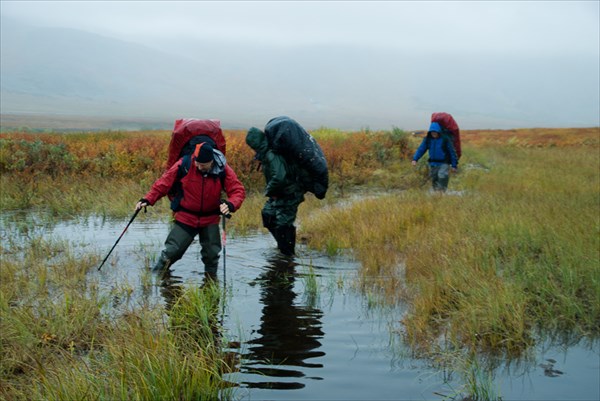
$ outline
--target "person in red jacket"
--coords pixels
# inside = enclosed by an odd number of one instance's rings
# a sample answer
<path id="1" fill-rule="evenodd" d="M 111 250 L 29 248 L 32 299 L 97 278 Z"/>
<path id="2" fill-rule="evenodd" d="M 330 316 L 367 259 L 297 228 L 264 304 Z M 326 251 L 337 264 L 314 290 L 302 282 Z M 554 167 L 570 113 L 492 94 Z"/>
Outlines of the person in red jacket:
<path id="1" fill-rule="evenodd" d="M 207 277 L 216 278 L 221 247 L 219 224 L 220 215 L 229 215 L 240 208 L 246 196 L 245 189 L 232 168 L 226 162 L 224 155 L 206 142 L 197 145 L 193 155 L 182 157 L 157 180 L 146 195 L 136 203 L 136 210 L 155 203 L 170 192 L 174 185 L 179 186 L 178 194 L 174 198 L 171 204 L 174 214 L 175 223 L 165 241 L 165 246 L 153 268 L 154 272 L 164 270 L 181 258 L 194 239 L 198 234 L 201 247 L 201 255 Z M 227 196 L 227 200 L 220 197 L 223 190 Z"/>

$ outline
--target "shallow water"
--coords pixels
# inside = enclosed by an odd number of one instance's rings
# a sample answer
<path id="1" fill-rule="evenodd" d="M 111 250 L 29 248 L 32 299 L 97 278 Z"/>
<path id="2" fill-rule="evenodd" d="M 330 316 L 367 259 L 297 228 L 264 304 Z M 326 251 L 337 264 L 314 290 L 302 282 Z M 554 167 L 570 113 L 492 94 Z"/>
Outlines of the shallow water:
<path id="1" fill-rule="evenodd" d="M 229 349 L 241 358 L 240 370 L 226 377 L 230 382 L 237 383 L 236 398 L 247 400 L 288 400 L 305 399 L 338 400 L 442 400 L 444 395 L 451 396 L 460 386 L 457 375 L 435 370 L 425 361 L 411 358 L 396 333 L 404 310 L 374 307 L 367 298 L 354 291 L 351 284 L 359 266 L 349 257 L 330 258 L 299 246 L 298 255 L 291 264 L 280 257 L 270 236 L 256 234 L 244 237 L 228 235 L 226 246 L 225 277 L 222 258 L 219 273 L 220 284 L 226 286 L 228 295 L 223 322 L 226 339 L 237 345 Z M 151 273 L 150 280 L 144 266 L 152 262 L 161 249 L 169 228 L 168 224 L 141 215 L 128 229 L 100 272 L 91 273 L 106 291 L 116 294 L 124 287 L 129 289 L 127 298 L 115 295 L 114 308 L 146 303 L 167 305 L 182 286 L 200 285 L 204 279 L 199 246 L 196 241 L 167 277 Z M 504 400 L 600 400 L 600 344 L 595 342 L 590 345 L 579 344 L 567 348 L 540 344 L 531 360 L 504 364 L 495 370 L 495 388 Z M 128 221 L 105 221 L 99 218 L 79 219 L 47 225 L 35 216 L 2 213 L 0 233 L 4 250 L 10 238 L 40 235 L 68 241 L 81 252 L 97 252 L 102 260 L 124 229 Z"/>

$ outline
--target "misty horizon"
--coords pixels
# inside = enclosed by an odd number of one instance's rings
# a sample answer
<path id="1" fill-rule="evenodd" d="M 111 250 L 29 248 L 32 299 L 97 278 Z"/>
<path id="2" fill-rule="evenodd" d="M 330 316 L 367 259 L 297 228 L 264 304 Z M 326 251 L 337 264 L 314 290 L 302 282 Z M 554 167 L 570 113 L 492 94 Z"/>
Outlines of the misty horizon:
<path id="1" fill-rule="evenodd" d="M 448 24 L 446 36 L 433 28 L 414 31 L 400 30 L 349 14 L 352 9 L 369 10 L 383 22 L 401 18 L 408 27 L 413 26 L 404 12 L 421 13 L 435 8 L 375 2 L 369 9 L 364 2 L 345 4 L 350 11 L 341 12 L 336 4 L 312 5 L 249 2 L 241 8 L 249 13 L 256 9 L 275 12 L 272 26 L 232 13 L 239 3 L 179 4 L 203 17 L 209 26 L 194 27 L 169 25 L 169 17 L 161 19 L 154 13 L 175 11 L 165 2 L 145 3 L 143 8 L 130 4 L 138 13 L 145 10 L 137 20 L 128 20 L 117 4 L 99 2 L 94 10 L 115 16 L 115 23 L 101 25 L 81 15 L 79 25 L 66 20 L 67 16 L 42 14 L 44 9 L 60 11 L 61 3 L 48 2 L 26 5 L 2 2 L 1 114 L 74 116 L 171 122 L 178 118 L 217 118 L 225 128 L 261 127 L 273 116 L 288 115 L 311 130 L 322 126 L 347 130 L 367 128 L 417 130 L 426 128 L 432 112 L 451 112 L 463 129 L 492 129 L 600 126 L 600 96 L 597 6 L 576 2 L 571 6 L 540 2 L 540 6 L 460 5 L 468 24 L 479 31 L 469 32 L 469 25 Z M 514 24 L 526 17 L 510 14 L 515 6 L 520 12 L 552 13 L 562 20 L 562 27 L 543 28 L 541 20 L 531 21 L 530 31 Z M 330 27 L 287 27 L 285 21 L 296 22 L 301 16 L 286 13 L 289 8 L 298 11 L 320 10 Z M 219 29 L 217 17 L 212 25 L 202 11 L 222 12 L 231 20 Z M 498 20 L 487 14 L 487 25 L 479 17 L 483 11 L 496 11 Z M 75 3 L 70 7 L 75 14 L 91 5 Z M 150 22 L 165 25 L 160 29 L 148 29 Z M 353 21 L 363 21 L 366 26 L 348 26 Z M 549 35 L 555 42 L 546 44 L 543 35 Z M 491 41 L 501 31 L 506 37 Z M 187 17 L 169 13 L 174 20 Z M 398 14 L 385 16 L 386 9 Z M 355 30 L 363 35 L 351 36 Z M 431 16 L 437 22 L 442 16 Z"/>

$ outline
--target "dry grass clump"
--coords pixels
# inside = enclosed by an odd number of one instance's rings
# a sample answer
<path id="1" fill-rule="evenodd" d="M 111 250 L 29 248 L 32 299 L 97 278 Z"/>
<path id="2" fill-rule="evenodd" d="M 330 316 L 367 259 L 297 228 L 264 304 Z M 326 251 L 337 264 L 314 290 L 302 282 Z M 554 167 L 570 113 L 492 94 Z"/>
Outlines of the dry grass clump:
<path id="1" fill-rule="evenodd" d="M 502 130 L 467 130 L 461 131 L 461 140 L 474 147 L 507 146 L 524 148 L 533 147 L 574 147 L 587 146 L 598 147 L 600 140 L 600 127 L 590 127 L 588 128 L 538 128 L 524 129 Z"/>

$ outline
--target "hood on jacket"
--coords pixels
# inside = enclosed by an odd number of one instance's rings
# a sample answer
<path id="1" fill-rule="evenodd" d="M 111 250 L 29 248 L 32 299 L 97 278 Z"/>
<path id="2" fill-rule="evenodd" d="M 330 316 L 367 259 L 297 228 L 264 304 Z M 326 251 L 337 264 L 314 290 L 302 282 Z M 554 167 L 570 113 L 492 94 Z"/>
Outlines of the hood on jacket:
<path id="1" fill-rule="evenodd" d="M 264 132 L 257 128 L 253 127 L 248 130 L 246 138 L 246 142 L 256 153 L 256 158 L 261 161 L 268 149 L 268 144 L 267 139 Z"/>
<path id="2" fill-rule="evenodd" d="M 214 175 L 219 175 L 225 173 L 226 159 L 223 153 L 218 150 L 213 148 L 214 162 L 209 174 Z"/>
<path id="3" fill-rule="evenodd" d="M 440 134 L 442 133 L 442 128 L 439 123 L 435 122 L 432 122 L 430 125 L 428 132 L 428 134 L 432 132 L 436 132 Z"/>
<path id="4" fill-rule="evenodd" d="M 426 137 L 428 138 L 432 138 L 432 132 L 436 132 L 440 135 L 438 136 L 441 137 L 443 133 L 443 131 L 442 127 L 439 123 L 435 122 L 432 122 L 430 125 L 429 129 L 428 129 Z"/>

